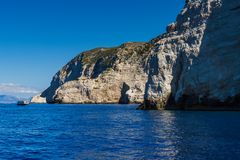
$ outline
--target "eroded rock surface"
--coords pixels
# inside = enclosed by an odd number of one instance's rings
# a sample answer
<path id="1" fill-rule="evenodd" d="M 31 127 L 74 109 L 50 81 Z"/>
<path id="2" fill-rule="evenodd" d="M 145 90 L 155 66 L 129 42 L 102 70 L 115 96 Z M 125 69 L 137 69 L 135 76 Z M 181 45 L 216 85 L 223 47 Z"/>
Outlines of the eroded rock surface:
<path id="1" fill-rule="evenodd" d="M 40 93 L 39 95 L 34 96 L 31 100 L 31 103 L 36 104 L 43 104 L 47 103 L 46 100 L 46 98 L 45 97 L 41 97 Z"/>
<path id="2" fill-rule="evenodd" d="M 144 98 L 145 85 L 147 80 L 147 75 L 144 69 L 147 57 L 151 48 L 151 44 L 147 43 L 127 43 L 115 48 L 100 48 L 85 52 L 76 57 L 54 76 L 50 87 L 42 93 L 41 97 L 46 97 L 48 103 L 139 103 L 143 102 Z"/>
<path id="3" fill-rule="evenodd" d="M 183 9 L 177 17 L 176 21 L 167 26 L 167 32 L 152 40 L 148 43 L 127 43 L 121 46 L 114 48 L 101 48 L 92 50 L 81 54 L 75 58 L 60 71 L 55 76 L 49 88 L 40 95 L 47 98 L 47 102 L 54 103 L 137 103 L 144 102 L 140 109 L 184 108 L 224 106 L 240 106 L 240 18 L 240 0 L 187 0 Z"/>
<path id="4" fill-rule="evenodd" d="M 207 106 L 213 107 L 230 106 L 239 106 L 240 80 L 240 38 L 240 10 L 236 7 L 240 5 L 240 0 L 192 0 L 187 2 L 184 8 L 177 18 L 177 21 L 168 27 L 168 32 L 153 40 L 154 46 L 149 61 L 150 65 L 149 70 L 149 78 L 146 86 L 145 101 L 147 105 L 142 108 L 149 108 L 149 103 L 153 104 L 150 108 L 168 107 L 189 108 Z M 177 30 L 170 29 L 174 26 Z"/>

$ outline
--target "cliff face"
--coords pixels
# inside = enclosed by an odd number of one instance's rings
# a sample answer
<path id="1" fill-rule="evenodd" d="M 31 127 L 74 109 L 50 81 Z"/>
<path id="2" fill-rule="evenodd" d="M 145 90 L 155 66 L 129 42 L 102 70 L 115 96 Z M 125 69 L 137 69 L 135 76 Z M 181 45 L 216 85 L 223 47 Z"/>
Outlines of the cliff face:
<path id="1" fill-rule="evenodd" d="M 54 76 L 51 85 L 47 90 L 43 92 L 41 96 L 47 98 L 47 102 L 52 103 L 139 103 L 143 102 L 144 98 L 145 84 L 147 80 L 147 75 L 144 68 L 148 54 L 151 48 L 151 44 L 147 43 L 127 43 L 115 48 L 100 48 L 85 52 L 76 57 Z"/>
<path id="2" fill-rule="evenodd" d="M 151 53 L 149 62 L 155 62 L 155 68 L 150 67 L 148 81 L 146 86 L 145 103 L 141 108 L 148 109 L 165 107 L 169 108 L 173 107 L 186 108 L 201 106 L 221 107 L 221 105 L 239 105 L 240 82 L 239 78 L 240 72 L 240 38 L 240 32 L 239 28 L 240 22 L 240 0 L 193 0 L 187 2 L 182 12 L 178 15 L 176 23 L 171 24 L 168 28 L 169 33 L 163 35 L 153 40 L 154 48 Z"/>
<path id="3" fill-rule="evenodd" d="M 240 0 L 187 0 L 186 4 L 181 12 L 177 17 L 176 22 L 169 25 L 166 33 L 152 40 L 148 43 L 128 43 L 116 48 L 107 49 L 105 48 L 92 50 L 79 55 L 68 64 L 60 71 L 54 77 L 50 87 L 42 93 L 41 97 L 46 97 L 48 102 L 69 103 L 133 103 L 146 102 L 139 108 L 144 109 L 159 109 L 163 107 L 172 108 L 170 107 L 189 108 L 199 106 L 213 106 L 230 105 L 239 106 L 240 92 L 240 22 Z"/>
<path id="4" fill-rule="evenodd" d="M 197 105 L 222 106 L 240 106 L 240 34 L 240 0 L 224 0 L 219 3 L 211 3 L 213 8 L 207 22 L 199 51 L 196 57 L 192 59 L 191 65 L 184 69 L 178 83 L 179 84 L 177 90 L 175 97 L 176 102 L 185 106 L 192 107 Z"/>

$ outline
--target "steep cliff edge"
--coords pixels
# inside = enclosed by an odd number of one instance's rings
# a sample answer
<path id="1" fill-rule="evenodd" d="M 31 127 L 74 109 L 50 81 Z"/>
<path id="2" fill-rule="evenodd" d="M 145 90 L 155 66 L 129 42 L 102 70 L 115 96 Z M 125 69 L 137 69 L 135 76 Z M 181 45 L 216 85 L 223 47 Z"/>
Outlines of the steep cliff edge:
<path id="1" fill-rule="evenodd" d="M 76 57 L 60 70 L 54 77 L 49 88 L 42 93 L 41 97 L 46 97 L 48 103 L 142 103 L 144 99 L 145 84 L 147 80 L 147 75 L 144 68 L 148 54 L 151 49 L 151 44 L 147 43 L 127 43 L 118 47 L 112 48 L 99 48 L 88 51 L 81 54 Z"/>
<path id="2" fill-rule="evenodd" d="M 224 106 L 231 106 L 235 107 L 240 106 L 240 37 L 240 0 L 186 0 L 186 4 L 181 12 L 177 17 L 176 22 L 171 24 L 167 27 L 167 33 L 155 38 L 148 43 L 127 43 L 115 48 L 101 48 L 82 53 L 70 62 L 60 71 L 54 77 L 50 87 L 42 93 L 41 97 L 46 97 L 48 103 L 139 103 L 144 102 L 140 109 L 182 108 L 180 109 L 208 106 L 212 108 Z"/>
<path id="3" fill-rule="evenodd" d="M 150 66 L 150 70 L 145 95 L 145 104 L 139 107 L 143 109 L 159 109 L 163 107 L 168 109 L 175 108 L 185 109 L 198 108 L 209 108 L 205 106 L 213 108 L 224 108 L 227 106 L 233 107 L 240 106 L 239 100 L 240 86 L 240 38 L 240 8 L 240 0 L 189 0 L 182 11 L 178 16 L 176 22 L 168 26 L 168 33 L 165 34 L 153 40 L 154 48 L 151 53 L 149 62 L 156 62 L 155 68 Z"/>
<path id="4" fill-rule="evenodd" d="M 220 7 L 216 6 L 217 8 L 213 10 L 207 22 L 205 31 L 197 57 L 192 60 L 192 64 L 188 66 L 189 68 L 185 69 L 179 81 L 179 86 L 176 93 L 175 98 L 177 104 L 189 107 L 195 107 L 199 105 L 216 107 L 235 106 L 240 106 L 240 35 L 240 0 L 223 0 Z"/>

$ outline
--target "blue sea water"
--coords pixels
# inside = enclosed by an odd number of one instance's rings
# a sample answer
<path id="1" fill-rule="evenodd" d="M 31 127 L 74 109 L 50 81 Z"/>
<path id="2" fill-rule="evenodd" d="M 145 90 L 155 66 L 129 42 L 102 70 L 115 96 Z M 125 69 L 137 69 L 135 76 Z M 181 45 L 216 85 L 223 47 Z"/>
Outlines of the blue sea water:
<path id="1" fill-rule="evenodd" d="M 231 159 L 235 160 L 240 158 L 240 112 L 201 112 L 179 111 L 141 111 L 135 110 L 136 105 L 30 105 L 25 107 L 21 107 L 14 105 L 0 105 L 0 159 L 40 159 L 44 160 L 49 159 L 54 159 L 58 160 L 65 159 L 108 160 L 147 159 L 192 160 L 203 159 L 224 160 Z"/>

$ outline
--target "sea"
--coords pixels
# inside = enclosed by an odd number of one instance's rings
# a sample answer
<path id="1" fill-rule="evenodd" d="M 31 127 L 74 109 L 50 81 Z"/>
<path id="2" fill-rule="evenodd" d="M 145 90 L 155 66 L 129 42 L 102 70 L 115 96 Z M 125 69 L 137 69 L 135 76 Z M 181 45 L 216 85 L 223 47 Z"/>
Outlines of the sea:
<path id="1" fill-rule="evenodd" d="M 13 160 L 23 159 L 30 160 L 112 160 L 214 160 L 235 160 L 240 159 L 240 112 L 194 111 L 146 111 L 136 110 L 137 105 L 38 105 L 18 106 L 13 104 L 11 105 L 0 105 L 0 159 Z"/>

